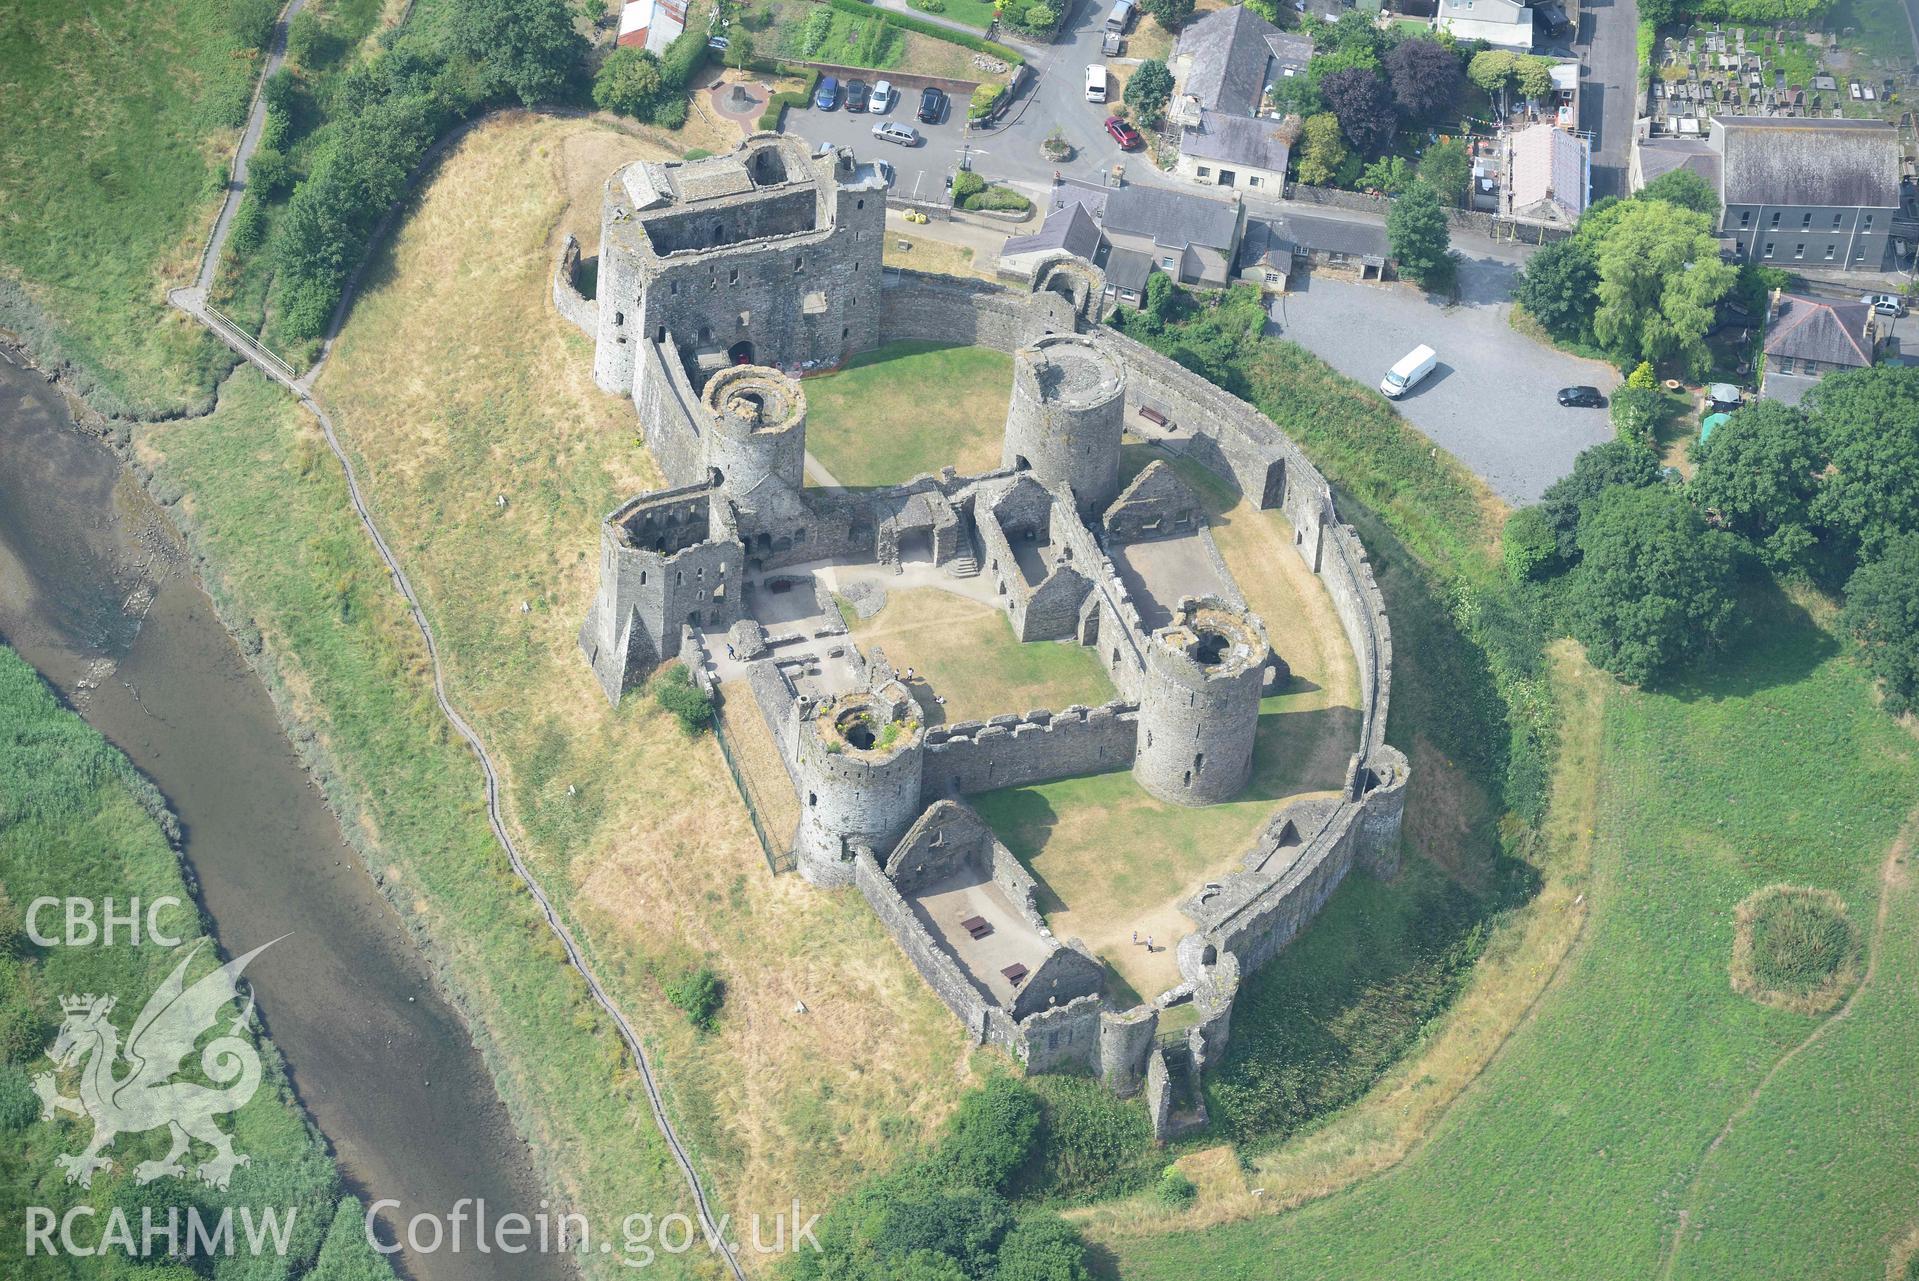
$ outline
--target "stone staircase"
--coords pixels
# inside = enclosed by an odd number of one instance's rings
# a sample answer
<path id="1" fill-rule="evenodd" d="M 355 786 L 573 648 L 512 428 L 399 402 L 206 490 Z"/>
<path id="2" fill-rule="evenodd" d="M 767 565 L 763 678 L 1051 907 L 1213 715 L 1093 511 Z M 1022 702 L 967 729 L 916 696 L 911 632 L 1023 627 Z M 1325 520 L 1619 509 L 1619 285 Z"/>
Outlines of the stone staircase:
<path id="1" fill-rule="evenodd" d="M 970 578 L 979 575 L 979 568 L 976 558 L 970 553 L 962 553 L 954 558 L 946 567 L 946 572 L 951 576 L 958 578 Z"/>

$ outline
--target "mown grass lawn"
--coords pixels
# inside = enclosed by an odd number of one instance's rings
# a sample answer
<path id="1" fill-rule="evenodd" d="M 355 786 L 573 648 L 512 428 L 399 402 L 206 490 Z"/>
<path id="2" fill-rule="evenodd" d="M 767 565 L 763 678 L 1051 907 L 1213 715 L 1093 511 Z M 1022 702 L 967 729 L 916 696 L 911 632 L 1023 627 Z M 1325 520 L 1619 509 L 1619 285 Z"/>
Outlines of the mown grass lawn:
<path id="1" fill-rule="evenodd" d="M 1733 658 L 1695 687 L 1672 693 L 1615 692 L 1607 698 L 1590 928 L 1570 970 L 1426 1146 L 1392 1172 L 1305 1208 L 1203 1233 L 1114 1242 L 1126 1276 L 1264 1278 L 1299 1271 L 1335 1278 L 1398 1275 L 1416 1258 L 1420 1277 L 1593 1276 L 1881 1277 L 1894 1242 L 1909 1230 L 1919 1183 L 1919 1101 L 1893 1065 L 1911 1062 L 1919 1043 L 1919 997 L 1914 994 L 1919 907 L 1905 867 L 1886 858 L 1919 793 L 1919 745 L 1873 706 L 1857 669 L 1797 605 L 1774 599 Z M 1765 1083 L 1767 1072 L 1819 1026 L 1820 1019 L 1765 1008 L 1733 992 L 1728 975 L 1735 905 L 1755 888 L 1779 880 L 1837 890 L 1866 930 L 1888 894 L 1878 974 L 1847 1017 Z M 1755 1102 L 1710 1155 L 1714 1138 L 1765 1082 Z"/>
<path id="2" fill-rule="evenodd" d="M 0 955 L 0 1031 L 9 1061 L 0 1063 L 0 1207 L 10 1276 L 41 1278 L 131 1278 L 155 1275 L 150 1261 L 111 1247 L 90 1258 L 41 1248 L 30 1265 L 23 1233 L 30 1207 L 44 1207 L 59 1219 L 78 1207 L 74 1240 L 90 1248 L 106 1230 L 107 1207 L 121 1206 L 137 1226 L 146 1206 L 164 1226 L 167 1206 L 195 1205 L 210 1229 L 223 1209 L 235 1209 L 234 1234 L 245 1245 L 238 1209 L 274 1208 L 292 1219 L 288 1250 L 244 1259 L 247 1275 L 273 1281 L 292 1276 L 382 1278 L 393 1275 L 364 1242 L 361 1204 L 345 1192 L 321 1137 L 308 1126 L 270 1044 L 260 1041 L 263 1085 L 242 1108 L 218 1121 L 250 1163 L 235 1171 L 227 1189 L 165 1179 L 144 1189 L 134 1180 L 134 1165 L 166 1155 L 166 1130 L 121 1134 L 107 1152 L 115 1167 L 96 1174 L 89 1190 L 65 1183 L 54 1157 L 80 1151 L 92 1133 L 87 1119 L 40 1120 L 30 1075 L 54 1066 L 39 1051 L 51 1043 L 61 1018 L 60 997 L 87 992 L 116 998 L 111 1023 L 128 1030 L 153 991 L 194 946 L 200 946 L 188 979 L 196 980 L 220 964 L 201 932 L 179 860 L 160 823 L 166 802 L 118 751 L 62 703 L 18 654 L 0 645 L 0 877 L 10 927 L 17 927 L 27 906 L 43 896 L 125 905 L 171 898 L 185 907 L 159 910 L 158 922 L 183 940 L 180 948 L 119 945 L 26 947 Z M 56 914 L 41 912 L 37 925 L 57 935 Z M 62 1073 L 62 1093 L 73 1094 L 77 1073 Z M 328 1263 L 312 1271 L 332 1228 Z M 237 1002 L 221 1012 L 221 1026 L 240 1010 Z M 210 1154 L 196 1144 L 188 1164 Z M 131 1252 L 145 1248 L 136 1225 Z"/>
<path id="3" fill-rule="evenodd" d="M 1033 708 L 1059 709 L 1076 703 L 1093 707 L 1117 696 L 1097 657 L 1086 647 L 1060 642 L 1019 643 L 1003 611 L 933 587 L 890 592 L 886 606 L 870 619 L 859 621 L 851 631 L 863 650 L 877 643 L 897 670 L 915 669 L 915 689 L 927 704 L 938 694 L 948 701 L 928 708 L 929 724 L 979 720 L 1002 713 L 1022 713 Z"/>
<path id="4" fill-rule="evenodd" d="M 901 340 L 858 355 L 834 373 L 806 379 L 808 449 L 843 485 L 876 486 L 901 483 L 951 464 L 963 475 L 974 475 L 997 468 L 1012 384 L 1011 356 L 987 348 L 950 346 L 929 342 Z"/>
<path id="5" fill-rule="evenodd" d="M 226 161 L 250 97 L 259 59 L 231 33 L 228 0 L 135 0 L 113 5 L 77 6 L 69 0 L 11 0 L 0 24 L 0 115 L 8 135 L 0 151 L 0 326 L 24 332 L 40 355 L 80 366 L 79 385 L 106 408 L 158 414 L 204 404 L 232 359 L 193 322 L 166 305 L 166 290 L 191 282 L 200 245 L 222 190 Z"/>

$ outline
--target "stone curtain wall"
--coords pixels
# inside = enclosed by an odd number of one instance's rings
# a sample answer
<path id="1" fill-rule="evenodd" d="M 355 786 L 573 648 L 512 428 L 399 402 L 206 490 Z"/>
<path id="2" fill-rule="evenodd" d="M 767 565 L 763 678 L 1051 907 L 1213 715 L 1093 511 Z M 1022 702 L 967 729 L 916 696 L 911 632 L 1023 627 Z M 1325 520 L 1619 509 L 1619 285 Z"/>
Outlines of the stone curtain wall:
<path id="1" fill-rule="evenodd" d="M 997 716 L 984 723 L 966 722 L 927 730 L 922 796 L 928 802 L 943 797 L 978 793 L 1008 786 L 1026 785 L 1132 767 L 1137 733 L 1136 708 L 1115 701 L 1092 709 L 1078 704 L 1057 712 L 1041 710 Z"/>
<path id="2" fill-rule="evenodd" d="M 670 332 L 663 342 L 640 341 L 641 359 L 635 394 L 636 406 L 648 449 L 653 454 L 670 486 L 680 487 L 702 483 L 707 479 L 704 463 L 704 449 L 700 433 L 697 400 L 676 353 L 674 337 Z"/>
<path id="3" fill-rule="evenodd" d="M 992 283 L 888 269 L 881 297 L 881 331 L 889 341 L 916 340 L 988 347 L 1008 354 L 1048 333 L 1072 334 L 1077 329 L 1071 301 L 1054 293 L 1021 295 Z"/>
<path id="4" fill-rule="evenodd" d="M 1493 239 L 1540 245 L 1563 239 L 1570 235 L 1570 228 L 1518 222 L 1479 211 L 1448 207 L 1443 208 L 1449 225 L 1454 230 L 1470 230 Z M 1286 198 L 1308 204 L 1374 213 L 1383 219 L 1390 211 L 1390 198 L 1332 188 L 1316 187 L 1293 183 L 1286 190 Z"/>
<path id="5" fill-rule="evenodd" d="M 552 295 L 555 306 L 561 315 L 584 331 L 590 339 L 597 336 L 599 323 L 598 302 L 585 298 L 579 291 L 577 285 L 581 248 L 577 238 L 569 233 L 565 238 L 552 280 Z"/>
<path id="6" fill-rule="evenodd" d="M 927 983 L 969 1031 L 977 1044 L 990 1042 L 1017 1056 L 1017 1034 L 1010 1017 L 988 1003 L 952 957 L 939 947 L 892 882 L 882 872 L 870 851 L 860 848 L 853 857 L 853 881 L 882 924 Z"/>

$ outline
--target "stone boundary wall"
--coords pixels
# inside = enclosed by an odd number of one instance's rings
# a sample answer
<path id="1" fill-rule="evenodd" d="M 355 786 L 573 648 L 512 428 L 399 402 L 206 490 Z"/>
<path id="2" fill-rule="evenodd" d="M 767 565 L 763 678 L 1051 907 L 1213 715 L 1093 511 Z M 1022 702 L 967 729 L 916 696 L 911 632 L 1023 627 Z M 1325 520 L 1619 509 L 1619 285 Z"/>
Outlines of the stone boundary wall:
<path id="1" fill-rule="evenodd" d="M 1449 207 L 1443 207 L 1449 227 L 1477 232 L 1490 238 L 1539 245 L 1567 238 L 1571 233 L 1571 229 L 1500 217 L 1480 211 Z M 1390 210 L 1392 198 L 1289 182 L 1284 198 L 1306 204 L 1372 213 L 1384 218 Z"/>
<path id="2" fill-rule="evenodd" d="M 576 237 L 569 233 L 564 240 L 552 279 L 552 296 L 556 308 L 562 316 L 583 330 L 589 338 L 597 338 L 599 319 L 598 301 L 585 298 L 578 290 L 577 281 L 581 252 L 581 247 Z"/>
<path id="3" fill-rule="evenodd" d="M 856 850 L 853 861 L 853 881 L 886 930 L 926 982 L 968 1030 L 976 1044 L 992 1043 L 1018 1057 L 1017 1032 L 1006 1012 L 990 1006 L 953 958 L 937 945 L 892 881 L 886 877 L 869 849 Z"/>
<path id="4" fill-rule="evenodd" d="M 1137 708 L 1117 701 L 1092 708 L 1077 704 L 1058 712 L 1034 710 L 1023 715 L 1005 714 L 984 722 L 967 722 L 927 729 L 921 803 L 943 798 L 1132 767 L 1137 735 Z"/>

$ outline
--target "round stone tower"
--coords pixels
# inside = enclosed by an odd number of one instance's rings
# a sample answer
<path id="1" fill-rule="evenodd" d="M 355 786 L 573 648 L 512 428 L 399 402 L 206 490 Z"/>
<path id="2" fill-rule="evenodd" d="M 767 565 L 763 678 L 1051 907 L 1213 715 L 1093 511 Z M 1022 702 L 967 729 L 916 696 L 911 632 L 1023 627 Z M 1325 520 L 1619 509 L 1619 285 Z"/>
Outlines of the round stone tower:
<path id="1" fill-rule="evenodd" d="M 837 886 L 852 882 L 852 847 L 867 844 L 881 862 L 919 815 L 923 760 L 923 718 L 917 704 L 901 682 L 891 680 L 872 693 L 863 691 L 839 695 L 800 713 L 794 756 L 802 810 L 796 841 L 799 873 L 814 885 Z"/>
<path id="2" fill-rule="evenodd" d="M 1142 682 L 1134 776 L 1144 789 L 1162 799 L 1185 805 L 1211 804 L 1233 798 L 1248 782 L 1270 647 L 1262 625 L 1254 615 L 1216 597 L 1183 598 L 1171 621 L 1152 635 L 1145 646 L 1146 674 Z"/>
<path id="3" fill-rule="evenodd" d="M 803 485 L 806 397 L 798 382 L 778 370 L 761 366 L 741 365 L 726 368 L 711 376 L 701 396 L 711 427 L 705 434 L 705 460 L 711 479 L 735 498 L 743 498 L 766 476 L 777 476 L 796 491 Z"/>
<path id="4" fill-rule="evenodd" d="M 1124 379 L 1118 363 L 1087 338 L 1075 335 L 1049 335 L 1014 353 L 1014 386 L 1004 438 L 1003 465 L 1027 470 L 1048 488 L 1070 485 L 1083 512 L 1100 508 L 1117 496 L 1124 403 Z"/>

